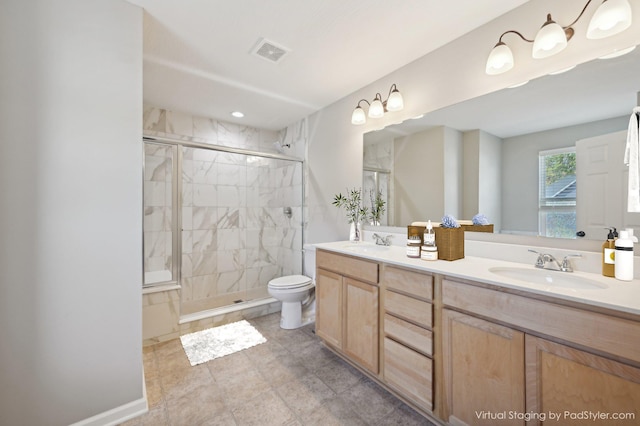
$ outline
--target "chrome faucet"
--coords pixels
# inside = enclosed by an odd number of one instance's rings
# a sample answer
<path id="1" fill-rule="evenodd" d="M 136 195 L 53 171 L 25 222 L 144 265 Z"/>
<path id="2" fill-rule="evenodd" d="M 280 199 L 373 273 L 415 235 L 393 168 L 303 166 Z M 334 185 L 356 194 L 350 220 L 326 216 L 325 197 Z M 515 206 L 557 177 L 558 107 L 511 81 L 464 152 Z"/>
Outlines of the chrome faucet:
<path id="1" fill-rule="evenodd" d="M 569 258 L 580 257 L 582 256 L 579 254 L 572 254 L 564 256 L 561 264 L 553 255 L 539 252 L 531 249 L 527 251 L 538 254 L 535 264 L 536 268 L 552 270 L 560 271 L 565 272 L 573 272 L 573 268 Z"/>
<path id="2" fill-rule="evenodd" d="M 391 245 L 391 241 L 390 240 L 392 236 L 391 234 L 385 235 L 387 236 L 382 237 L 375 233 L 371 237 L 374 238 L 376 246 L 377 245 L 389 246 Z"/>

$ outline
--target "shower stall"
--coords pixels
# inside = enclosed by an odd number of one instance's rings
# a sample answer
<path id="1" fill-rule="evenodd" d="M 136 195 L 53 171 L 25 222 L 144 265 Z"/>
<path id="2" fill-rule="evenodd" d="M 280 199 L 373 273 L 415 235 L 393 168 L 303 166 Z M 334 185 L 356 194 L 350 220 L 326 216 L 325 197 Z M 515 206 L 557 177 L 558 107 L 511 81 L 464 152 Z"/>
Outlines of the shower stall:
<path id="1" fill-rule="evenodd" d="M 236 304 L 255 303 L 261 299 L 270 301 L 267 288 L 269 280 L 279 276 L 302 273 L 303 161 L 287 156 L 192 142 L 155 138 L 144 142 L 144 256 L 145 286 L 180 285 L 180 317 Z"/>
<path id="2" fill-rule="evenodd" d="M 391 192 L 391 170 L 379 169 L 365 166 L 363 169 L 363 191 L 362 195 L 363 205 L 373 211 L 376 197 L 381 198 L 384 203 L 384 210 L 380 216 L 378 223 L 370 223 L 373 225 L 389 226 L 392 222 L 391 212 L 393 212 L 393 208 L 392 201 L 390 196 Z"/>

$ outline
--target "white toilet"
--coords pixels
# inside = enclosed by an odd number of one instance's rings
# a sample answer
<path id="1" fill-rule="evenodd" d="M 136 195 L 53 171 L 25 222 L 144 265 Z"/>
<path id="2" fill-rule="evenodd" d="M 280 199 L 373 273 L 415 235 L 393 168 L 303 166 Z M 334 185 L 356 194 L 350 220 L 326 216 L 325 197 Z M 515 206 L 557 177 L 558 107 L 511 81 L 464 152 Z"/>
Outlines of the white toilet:
<path id="1" fill-rule="evenodd" d="M 315 284 L 313 279 L 306 275 L 290 275 L 272 279 L 268 284 L 268 294 L 282 302 L 280 327 L 284 329 L 295 329 L 303 326 L 315 321 Z M 305 273 L 313 277 L 315 268 L 315 247 L 305 247 Z"/>

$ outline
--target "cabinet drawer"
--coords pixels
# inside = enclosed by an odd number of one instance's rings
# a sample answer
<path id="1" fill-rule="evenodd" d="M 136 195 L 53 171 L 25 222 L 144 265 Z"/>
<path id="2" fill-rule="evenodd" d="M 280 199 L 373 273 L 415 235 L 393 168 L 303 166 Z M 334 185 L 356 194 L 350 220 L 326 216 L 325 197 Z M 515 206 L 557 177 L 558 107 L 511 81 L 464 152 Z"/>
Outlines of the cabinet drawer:
<path id="1" fill-rule="evenodd" d="M 403 344 L 419 351 L 426 355 L 431 356 L 432 354 L 432 332 L 403 320 L 385 313 L 384 320 L 384 329 L 385 335 Z"/>
<path id="2" fill-rule="evenodd" d="M 415 272 L 389 266 L 385 266 L 383 280 L 387 288 L 393 289 L 426 300 L 433 300 L 433 276 L 431 275 Z"/>
<path id="3" fill-rule="evenodd" d="M 401 294 L 386 290 L 384 302 L 385 311 L 399 317 L 425 327 L 432 328 L 432 304 Z"/>
<path id="4" fill-rule="evenodd" d="M 355 258 L 329 252 L 321 250 L 317 250 L 316 255 L 316 263 L 317 267 L 339 273 L 344 276 L 352 277 L 362 281 L 378 284 L 378 269 L 379 265 L 377 263 Z"/>
<path id="5" fill-rule="evenodd" d="M 414 402 L 421 407 L 428 410 L 432 410 L 433 381 L 433 360 L 402 345 L 388 338 L 384 338 L 384 379 L 387 384 Z"/>

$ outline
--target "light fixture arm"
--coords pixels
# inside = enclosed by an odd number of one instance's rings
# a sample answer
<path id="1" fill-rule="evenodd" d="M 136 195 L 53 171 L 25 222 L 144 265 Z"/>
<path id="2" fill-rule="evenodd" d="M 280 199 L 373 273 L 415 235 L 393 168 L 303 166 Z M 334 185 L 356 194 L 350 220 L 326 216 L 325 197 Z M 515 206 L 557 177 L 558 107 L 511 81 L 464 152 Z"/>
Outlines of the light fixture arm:
<path id="1" fill-rule="evenodd" d="M 507 30 L 509 31 L 505 31 L 499 38 L 499 40 L 498 44 L 503 43 L 502 40 L 503 36 L 504 36 L 509 33 L 513 33 L 516 34 L 523 40 L 531 43 L 535 41 L 533 40 L 527 39 L 527 38 L 523 36 L 520 32 L 513 30 Z"/>
<path id="2" fill-rule="evenodd" d="M 391 95 L 392 92 L 394 91 L 398 91 L 398 90 L 395 83 L 391 85 L 387 98 L 387 101 Z"/>
<path id="3" fill-rule="evenodd" d="M 577 23 L 584 14 L 587 8 L 592 0 L 588 0 L 580 13 L 576 19 L 568 25 L 561 27 L 564 29 L 568 40 L 572 37 L 574 32 L 572 26 Z M 520 32 L 513 30 L 508 30 L 501 34 L 500 38 L 498 43 L 502 43 L 502 39 L 505 35 L 509 33 L 513 33 L 519 36 L 522 40 L 531 43 L 535 41 L 524 37 Z M 551 14 L 547 14 L 547 23 L 551 21 Z"/>
<path id="4" fill-rule="evenodd" d="M 571 27 L 578 22 L 578 20 L 582 17 L 592 0 L 588 0 L 587 2 L 578 16 L 573 22 L 562 28 L 565 29 L 565 30 Z"/>

